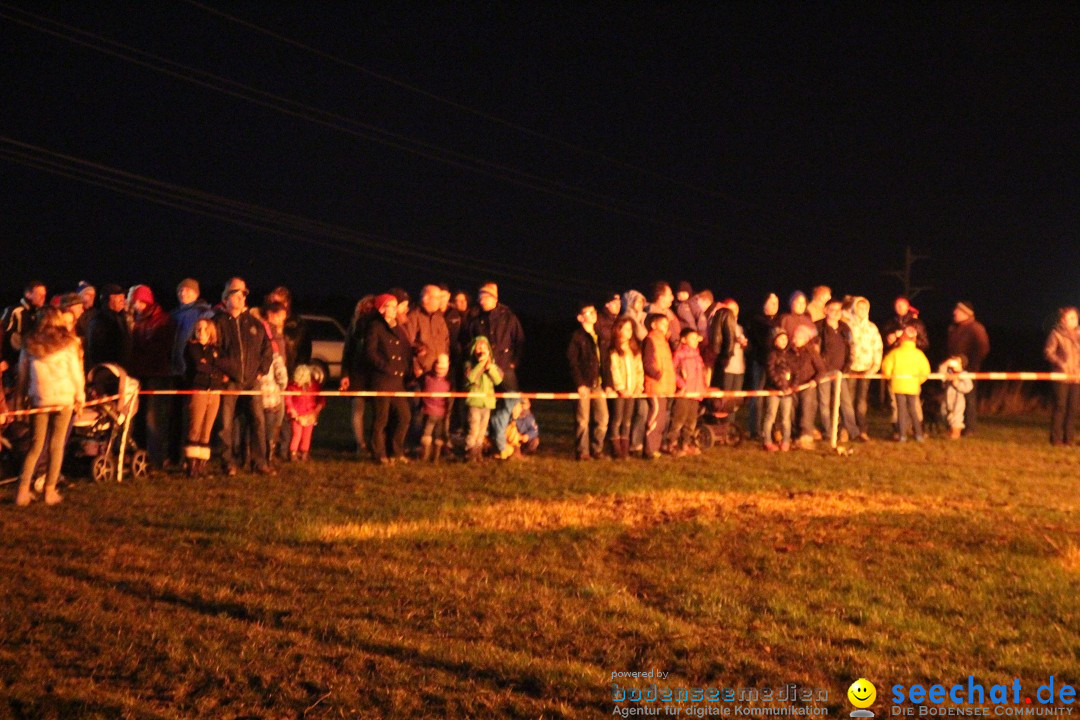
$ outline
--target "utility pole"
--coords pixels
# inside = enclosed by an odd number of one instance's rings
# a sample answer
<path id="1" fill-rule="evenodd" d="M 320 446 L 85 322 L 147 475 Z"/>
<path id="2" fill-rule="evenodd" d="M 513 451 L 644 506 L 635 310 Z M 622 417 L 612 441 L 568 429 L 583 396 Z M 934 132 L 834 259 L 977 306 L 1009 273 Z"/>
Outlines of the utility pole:
<path id="1" fill-rule="evenodd" d="M 906 246 L 905 251 L 905 259 L 904 268 L 900 270 L 884 271 L 883 274 L 893 276 L 899 279 L 903 286 L 903 296 L 911 300 L 924 291 L 933 289 L 932 286 L 911 286 L 911 271 L 914 263 L 920 260 L 930 259 L 930 256 L 914 254 L 910 246 Z"/>

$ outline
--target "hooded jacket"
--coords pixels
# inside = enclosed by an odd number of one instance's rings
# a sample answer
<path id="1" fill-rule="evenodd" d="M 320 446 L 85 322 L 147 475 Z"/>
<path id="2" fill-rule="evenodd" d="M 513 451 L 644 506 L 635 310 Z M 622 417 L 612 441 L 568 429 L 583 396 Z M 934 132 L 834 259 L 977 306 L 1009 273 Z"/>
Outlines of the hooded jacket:
<path id="1" fill-rule="evenodd" d="M 25 389 L 32 407 L 65 406 L 85 403 L 85 377 L 83 368 L 81 344 L 75 336 L 55 334 L 42 344 L 34 343 L 31 335 L 24 338 L 24 348 L 20 355 L 17 370 L 18 388 Z"/>
<path id="2" fill-rule="evenodd" d="M 498 365 L 491 360 L 490 344 L 485 336 L 477 336 L 469 346 L 468 357 L 465 363 L 466 381 L 466 392 L 481 394 L 466 398 L 466 405 L 470 407 L 494 409 L 496 404 L 495 387 L 503 382 L 503 375 Z M 489 351 L 489 362 L 484 365 L 477 364 L 476 355 L 476 349 L 482 345 L 487 346 Z"/>
<path id="3" fill-rule="evenodd" d="M 649 332 L 644 323 L 647 314 L 644 309 L 639 312 L 634 310 L 635 304 L 639 299 L 644 303 L 645 299 L 644 295 L 636 290 L 630 290 L 625 293 L 622 304 L 623 310 L 622 316 L 630 317 L 634 324 L 634 336 L 640 344 Z"/>
<path id="4" fill-rule="evenodd" d="M 852 355 L 849 370 L 854 373 L 876 373 L 880 367 L 883 354 L 883 346 L 882 337 L 875 323 L 869 320 L 861 321 L 853 311 L 846 320 L 851 331 Z M 854 305 L 866 300 L 861 297 L 855 297 Z"/>
<path id="5" fill-rule="evenodd" d="M 136 316 L 132 332 L 132 352 L 130 373 L 140 380 L 173 376 L 173 351 L 176 338 L 176 325 L 174 319 L 156 302 L 147 306 L 144 312 Z"/>
<path id="6" fill-rule="evenodd" d="M 890 386 L 894 394 L 918 395 L 922 386 L 931 370 L 927 357 L 917 346 L 917 341 L 903 340 L 898 347 L 889 352 L 883 360 L 881 370 L 884 377 L 890 380 Z"/>

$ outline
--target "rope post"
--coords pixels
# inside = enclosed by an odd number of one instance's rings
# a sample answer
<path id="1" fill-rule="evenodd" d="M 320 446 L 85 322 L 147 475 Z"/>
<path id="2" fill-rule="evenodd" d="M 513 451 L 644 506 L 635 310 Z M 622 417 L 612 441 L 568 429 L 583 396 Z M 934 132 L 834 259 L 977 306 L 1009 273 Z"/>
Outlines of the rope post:
<path id="1" fill-rule="evenodd" d="M 837 371 L 834 383 L 832 402 L 831 431 L 831 448 L 836 449 L 838 445 L 839 412 L 841 396 L 841 388 L 840 386 L 844 379 L 842 372 Z"/>

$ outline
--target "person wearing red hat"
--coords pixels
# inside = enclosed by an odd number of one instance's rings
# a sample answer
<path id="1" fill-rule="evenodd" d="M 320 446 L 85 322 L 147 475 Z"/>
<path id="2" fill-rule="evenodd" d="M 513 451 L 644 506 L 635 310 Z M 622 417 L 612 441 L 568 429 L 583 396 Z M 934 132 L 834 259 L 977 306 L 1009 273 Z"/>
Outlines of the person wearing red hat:
<path id="1" fill-rule="evenodd" d="M 175 321 L 155 300 L 152 290 L 147 285 L 136 285 L 129 290 L 128 299 L 129 311 L 133 318 L 131 372 L 145 390 L 170 390 L 175 388 L 172 366 L 172 353 L 176 330 Z M 168 456 L 169 427 L 172 399 L 168 396 L 148 396 L 143 405 L 144 411 L 136 414 L 136 431 L 145 441 L 150 466 L 155 469 L 162 469 Z"/>

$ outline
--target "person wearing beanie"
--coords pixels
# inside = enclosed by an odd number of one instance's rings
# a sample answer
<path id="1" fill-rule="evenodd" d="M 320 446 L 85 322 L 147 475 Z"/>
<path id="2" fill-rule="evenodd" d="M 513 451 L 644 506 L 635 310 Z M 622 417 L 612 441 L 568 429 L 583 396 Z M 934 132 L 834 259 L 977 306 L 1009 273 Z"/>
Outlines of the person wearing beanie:
<path id="1" fill-rule="evenodd" d="M 975 317 L 974 305 L 969 301 L 963 300 L 957 303 L 952 311 L 953 322 L 948 329 L 947 344 L 947 352 L 949 356 L 964 355 L 968 360 L 967 371 L 972 372 L 979 372 L 986 357 L 990 350 L 990 343 L 986 329 Z M 963 434 L 966 436 L 975 434 L 977 421 L 977 381 L 970 393 L 970 401 L 965 404 Z"/>
<path id="2" fill-rule="evenodd" d="M 175 379 L 172 367 L 172 356 L 176 327 L 172 318 L 155 300 L 152 290 L 147 285 L 136 285 L 131 288 L 128 295 L 129 312 L 133 318 L 131 372 L 145 390 L 175 390 Z M 169 428 L 173 398 L 169 396 L 148 396 L 142 404 L 143 411 L 136 415 L 135 430 L 145 441 L 150 466 L 155 469 L 162 469 L 169 456 Z"/>
<path id="3" fill-rule="evenodd" d="M 271 343 L 263 325 L 249 310 L 246 303 L 249 292 L 243 278 L 233 277 L 227 283 L 222 294 L 222 308 L 216 312 L 213 318 L 217 331 L 221 364 L 228 381 L 226 390 L 252 391 L 258 389 L 258 378 L 269 372 L 272 360 Z M 227 475 L 234 476 L 243 457 L 243 442 L 238 442 L 236 427 L 236 416 L 239 411 L 247 417 L 249 434 L 248 446 L 257 473 L 274 476 L 277 472 L 268 464 L 265 417 L 261 394 L 257 393 L 252 395 L 222 395 L 220 412 L 222 427 L 220 436 L 223 447 L 222 461 Z"/>
<path id="4" fill-rule="evenodd" d="M 807 296 L 800 290 L 796 290 L 789 297 L 789 311 L 780 316 L 779 325 L 789 337 L 789 341 L 794 339 L 796 329 L 801 326 L 811 331 L 811 338 L 815 337 L 817 333 L 816 327 L 807 309 Z"/>
<path id="5" fill-rule="evenodd" d="M 502 381 L 498 388 L 499 392 L 515 392 L 519 390 L 517 368 L 522 358 L 525 337 L 520 321 L 509 307 L 500 303 L 498 287 L 494 282 L 486 282 L 480 286 L 478 294 L 479 311 L 469 319 L 462 332 L 464 344 L 470 347 L 474 339 L 480 336 L 487 337 L 491 347 L 491 358 L 502 374 Z M 513 455 L 513 449 L 507 445 L 507 428 L 512 420 L 513 409 L 519 401 L 515 398 L 502 398 L 490 416 L 490 431 L 498 459 L 510 459 Z"/>
<path id="6" fill-rule="evenodd" d="M 118 284 L 108 284 L 102 287 L 97 308 L 92 315 L 87 327 L 85 347 L 87 367 L 91 367 L 104 363 L 114 363 L 130 372 L 132 347 L 131 323 L 127 310 L 127 303 L 125 291 Z"/>

